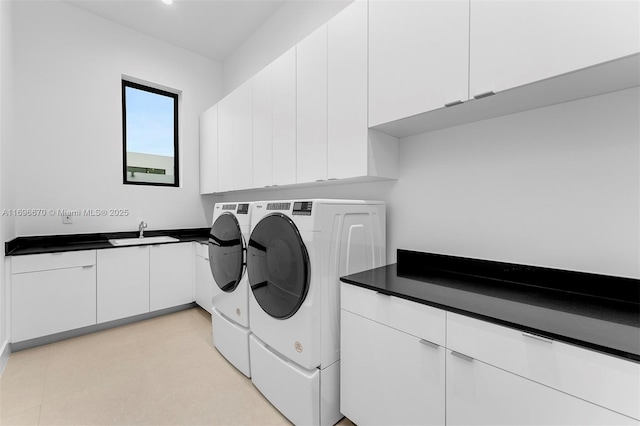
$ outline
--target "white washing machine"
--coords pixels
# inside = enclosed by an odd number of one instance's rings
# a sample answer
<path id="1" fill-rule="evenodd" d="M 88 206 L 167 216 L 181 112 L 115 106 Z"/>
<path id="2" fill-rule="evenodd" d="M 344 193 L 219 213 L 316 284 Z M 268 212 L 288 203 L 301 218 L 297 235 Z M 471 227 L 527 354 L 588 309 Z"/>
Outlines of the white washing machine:
<path id="1" fill-rule="evenodd" d="M 251 233 L 247 250 L 247 266 L 251 292 L 250 300 L 250 351 L 252 382 L 279 411 L 296 425 L 333 425 L 343 417 L 339 409 L 340 310 L 338 277 L 385 265 L 385 206 L 383 202 L 315 199 L 316 200 L 256 202 L 253 206 Z"/>
<path id="2" fill-rule="evenodd" d="M 246 242 L 249 236 L 251 221 L 251 203 L 224 202 L 214 204 L 213 222 L 209 236 L 209 261 L 215 284 L 212 302 L 212 329 L 214 345 L 223 356 L 247 377 L 251 377 L 249 353 L 249 311 L 248 300 L 249 296 L 248 277 L 246 273 Z"/>

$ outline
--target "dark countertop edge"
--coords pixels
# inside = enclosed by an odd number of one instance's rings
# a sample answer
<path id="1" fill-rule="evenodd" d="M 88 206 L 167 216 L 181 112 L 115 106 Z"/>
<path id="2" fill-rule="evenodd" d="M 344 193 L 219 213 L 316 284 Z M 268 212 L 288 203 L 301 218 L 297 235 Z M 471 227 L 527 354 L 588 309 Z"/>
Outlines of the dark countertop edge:
<path id="1" fill-rule="evenodd" d="M 138 236 L 138 231 L 127 231 L 123 232 L 113 232 L 82 234 L 70 234 L 38 236 L 17 237 L 5 243 L 5 256 L 15 256 L 72 251 L 115 248 L 122 248 L 112 246 L 108 241 L 109 239 L 134 238 Z M 181 242 L 202 241 L 207 241 L 210 228 L 187 228 L 183 229 L 151 230 L 145 232 L 145 236 L 151 237 L 156 236 L 170 236 L 176 238 Z M 172 244 L 177 242 L 168 242 L 156 244 Z"/>
<path id="2" fill-rule="evenodd" d="M 518 323 L 511 322 L 461 309 L 449 305 L 445 305 L 414 297 L 401 293 L 386 291 L 384 289 L 345 277 L 339 277 L 342 282 L 391 296 L 397 297 L 417 303 L 430 306 L 450 312 L 463 315 L 495 324 L 523 331 L 531 332 L 541 336 L 597 351 L 607 355 L 611 355 L 626 360 L 640 363 L 640 355 L 635 354 L 577 339 L 534 328 Z"/>

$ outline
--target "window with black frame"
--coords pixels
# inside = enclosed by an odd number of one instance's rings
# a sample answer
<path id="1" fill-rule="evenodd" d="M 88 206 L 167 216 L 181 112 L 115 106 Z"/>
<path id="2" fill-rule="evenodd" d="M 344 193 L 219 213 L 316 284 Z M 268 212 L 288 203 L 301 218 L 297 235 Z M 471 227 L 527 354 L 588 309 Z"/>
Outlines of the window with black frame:
<path id="1" fill-rule="evenodd" d="M 179 186 L 178 149 L 178 94 L 126 80 L 122 80 L 123 147 L 123 184 L 166 186 Z"/>

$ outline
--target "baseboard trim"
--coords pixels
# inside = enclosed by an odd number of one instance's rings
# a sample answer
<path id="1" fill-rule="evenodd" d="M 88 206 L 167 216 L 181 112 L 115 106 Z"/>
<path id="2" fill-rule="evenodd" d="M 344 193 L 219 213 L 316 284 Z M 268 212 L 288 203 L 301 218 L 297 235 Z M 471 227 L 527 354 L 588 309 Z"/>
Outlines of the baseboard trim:
<path id="1" fill-rule="evenodd" d="M 16 342 L 10 344 L 10 353 L 19 351 L 84 335 L 108 329 L 141 321 L 185 310 L 193 308 L 197 306 L 195 302 L 182 305 L 142 314 L 76 329 L 37 338 Z"/>
<path id="2" fill-rule="evenodd" d="M 0 377 L 1 377 L 3 373 L 9 358 L 11 351 L 10 343 L 7 341 L 5 341 L 2 346 L 2 350 L 0 352 Z"/>

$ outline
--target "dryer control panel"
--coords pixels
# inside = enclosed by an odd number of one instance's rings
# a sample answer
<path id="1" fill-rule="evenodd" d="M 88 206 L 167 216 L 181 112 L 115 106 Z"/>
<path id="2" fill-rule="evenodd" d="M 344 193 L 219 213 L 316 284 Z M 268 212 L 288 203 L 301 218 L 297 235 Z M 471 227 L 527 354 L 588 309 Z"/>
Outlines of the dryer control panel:
<path id="1" fill-rule="evenodd" d="M 312 211 L 312 202 L 294 202 L 294 204 L 292 214 L 295 215 L 305 215 L 310 216 Z"/>

